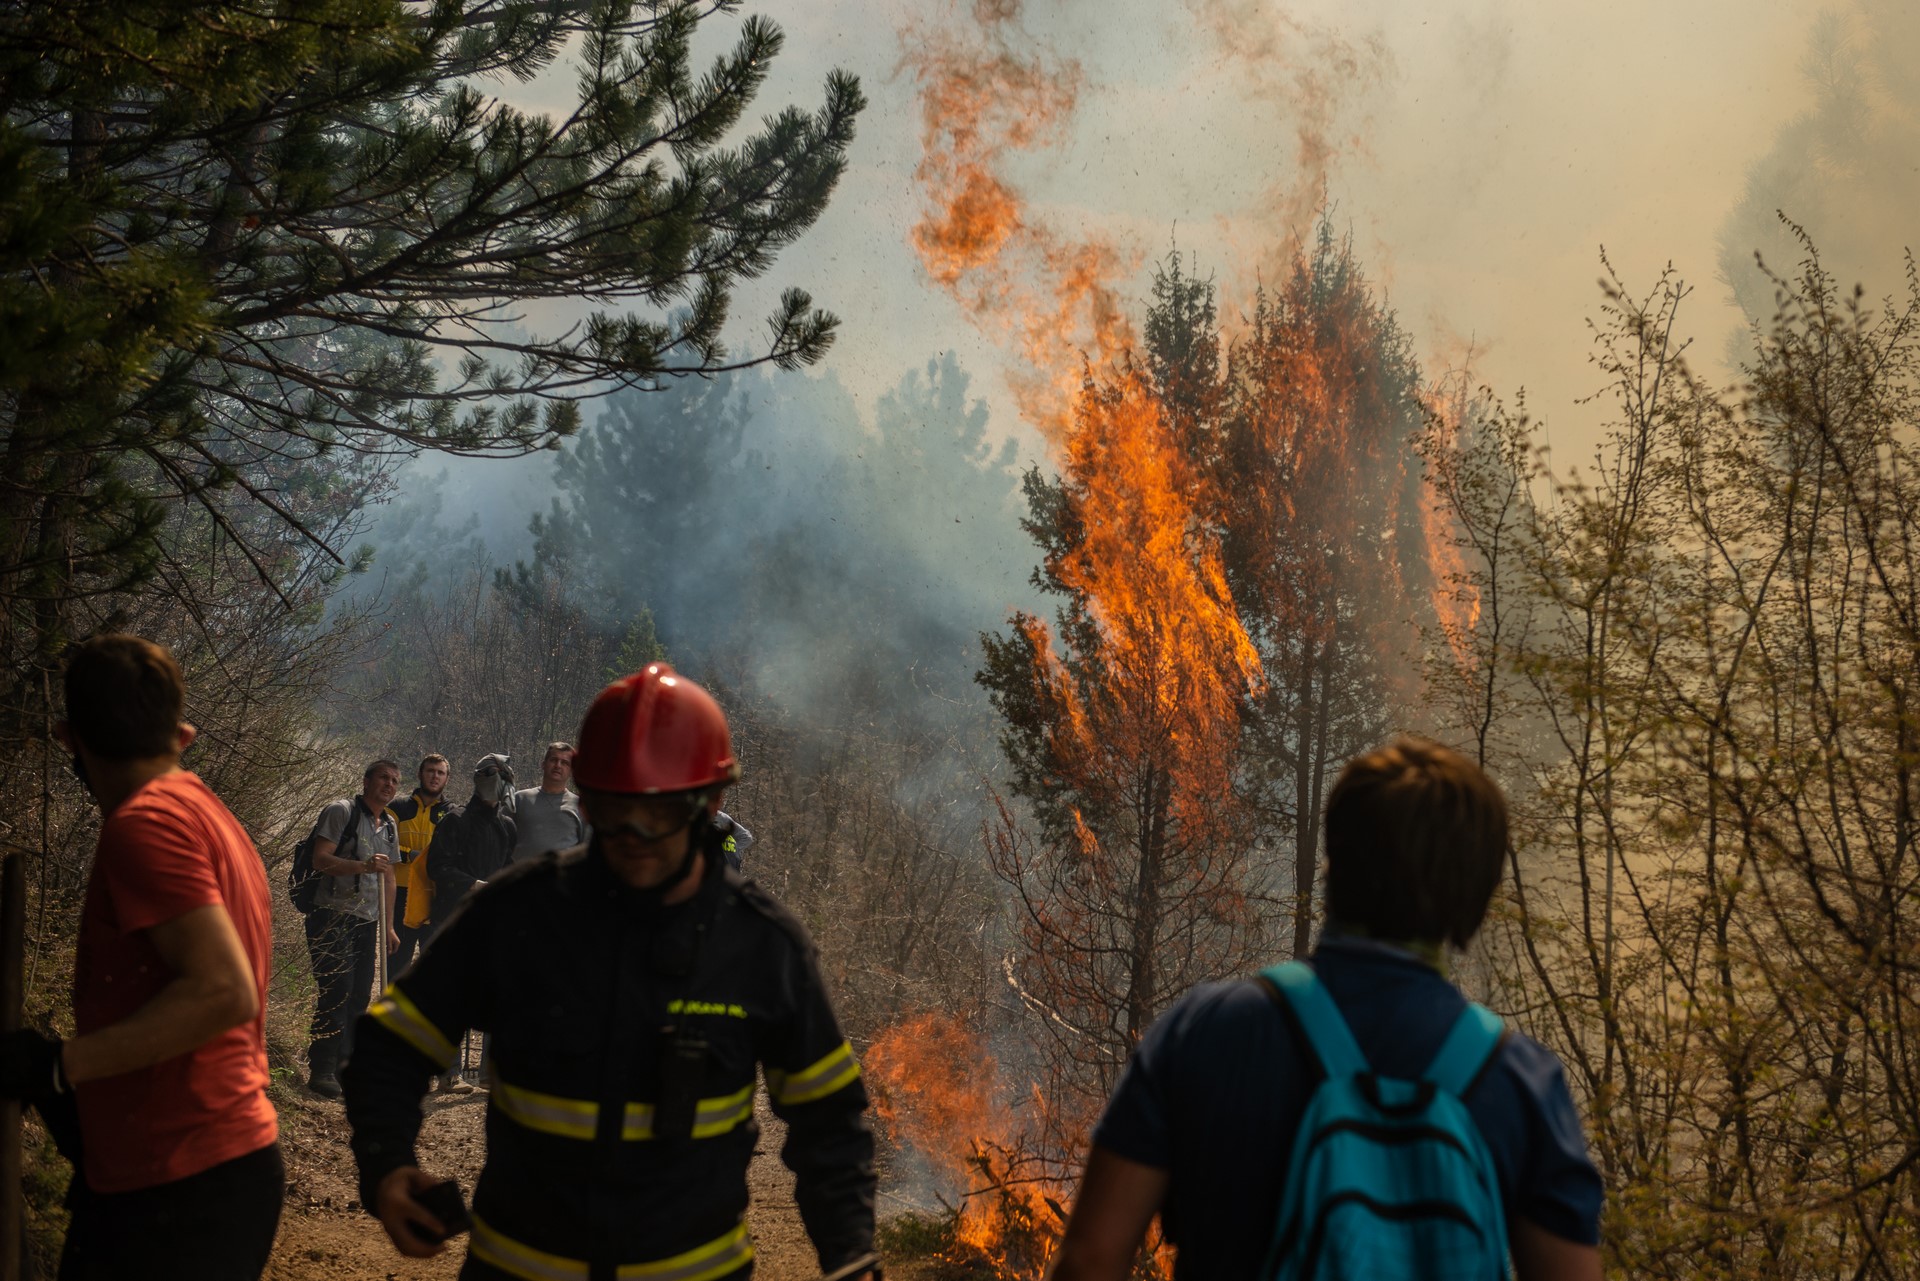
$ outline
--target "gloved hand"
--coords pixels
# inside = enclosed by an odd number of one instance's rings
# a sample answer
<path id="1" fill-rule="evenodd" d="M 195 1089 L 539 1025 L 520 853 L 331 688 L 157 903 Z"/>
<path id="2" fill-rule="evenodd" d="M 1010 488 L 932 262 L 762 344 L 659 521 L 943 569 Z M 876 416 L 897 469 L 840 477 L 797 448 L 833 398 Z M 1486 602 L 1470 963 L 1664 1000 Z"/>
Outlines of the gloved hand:
<path id="1" fill-rule="evenodd" d="M 23 1028 L 0 1035 L 0 1096 L 32 1102 L 70 1093 L 61 1063 L 62 1042 L 37 1029 Z"/>

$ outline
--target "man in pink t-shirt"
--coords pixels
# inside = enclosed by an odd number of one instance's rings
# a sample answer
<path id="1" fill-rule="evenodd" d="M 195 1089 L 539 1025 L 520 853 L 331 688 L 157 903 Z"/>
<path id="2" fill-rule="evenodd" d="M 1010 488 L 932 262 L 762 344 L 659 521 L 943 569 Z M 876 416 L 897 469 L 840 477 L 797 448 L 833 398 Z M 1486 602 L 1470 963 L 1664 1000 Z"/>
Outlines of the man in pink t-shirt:
<path id="1" fill-rule="evenodd" d="M 165 648 L 136 637 L 109 634 L 75 647 L 65 672 L 66 718 L 55 729 L 104 816 L 81 918 L 74 988 L 75 1036 L 63 1043 L 33 1029 L 0 1035 L 0 1095 L 30 1100 L 52 1119 L 76 1103 L 81 1148 L 59 1281 L 104 1281 L 108 1278 L 257 1281 L 271 1253 L 285 1187 L 275 1114 L 267 1096 L 264 1014 L 270 962 L 270 919 L 264 866 L 244 830 L 220 800 L 178 761 L 196 732 L 181 720 L 185 692 L 179 668 Z"/>

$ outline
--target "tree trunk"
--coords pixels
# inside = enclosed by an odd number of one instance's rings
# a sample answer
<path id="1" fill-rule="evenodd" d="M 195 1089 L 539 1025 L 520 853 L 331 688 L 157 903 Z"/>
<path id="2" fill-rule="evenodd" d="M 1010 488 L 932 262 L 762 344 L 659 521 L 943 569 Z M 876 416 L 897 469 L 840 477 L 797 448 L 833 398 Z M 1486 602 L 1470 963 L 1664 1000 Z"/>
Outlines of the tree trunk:
<path id="1" fill-rule="evenodd" d="M 22 1026 L 24 981 L 25 865 L 23 854 L 16 849 L 0 866 L 0 1031 L 13 1031 Z M 21 1104 L 15 1099 L 0 1103 L 0 1281 L 22 1281 L 24 1251 L 22 1183 Z"/>

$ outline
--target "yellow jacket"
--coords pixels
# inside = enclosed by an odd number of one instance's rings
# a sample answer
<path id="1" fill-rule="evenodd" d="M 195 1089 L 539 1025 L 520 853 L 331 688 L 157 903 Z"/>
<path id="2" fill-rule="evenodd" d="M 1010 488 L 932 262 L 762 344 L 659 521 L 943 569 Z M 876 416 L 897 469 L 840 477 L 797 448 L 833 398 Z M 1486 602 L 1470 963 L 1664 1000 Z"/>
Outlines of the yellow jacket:
<path id="1" fill-rule="evenodd" d="M 444 800 L 429 802 L 417 788 L 409 797 L 395 802 L 388 807 L 397 822 L 398 842 L 402 863 L 396 870 L 396 886 L 407 891 L 404 926 L 417 927 L 428 922 L 434 885 L 426 872 L 426 861 L 435 830 L 449 808 Z"/>

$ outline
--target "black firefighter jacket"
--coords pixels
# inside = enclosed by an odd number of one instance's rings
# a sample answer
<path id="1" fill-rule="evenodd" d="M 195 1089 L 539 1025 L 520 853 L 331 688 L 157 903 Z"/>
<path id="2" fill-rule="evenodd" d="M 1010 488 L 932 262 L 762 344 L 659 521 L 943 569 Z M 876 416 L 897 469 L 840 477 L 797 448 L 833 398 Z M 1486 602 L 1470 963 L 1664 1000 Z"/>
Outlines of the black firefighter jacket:
<path id="1" fill-rule="evenodd" d="M 517 866 L 479 890 L 358 1023 L 355 1050 L 343 1078 L 364 1205 L 390 1170 L 413 1163 L 423 1095 L 468 1028 L 492 1032 L 494 1085 L 487 1099 L 487 1160 L 473 1195 L 474 1229 L 463 1278 L 517 1277 L 532 1281 L 712 1281 L 743 1268 L 752 1256 L 745 1230 L 747 1167 L 758 1137 L 752 1109 L 756 1065 L 763 1067 L 773 1109 L 789 1126 L 781 1156 L 796 1176 L 796 1200 L 824 1274 L 853 1273 L 872 1262 L 874 1171 L 863 1081 L 824 994 L 811 941 L 796 919 L 756 885 L 727 870 L 707 829 L 707 877 L 694 900 L 664 909 L 618 881 L 593 845 L 551 854 Z M 663 1138 L 654 1133 L 654 1112 L 670 1044 L 686 1063 L 689 1036 L 698 1041 L 696 1103 L 689 1137 Z"/>

